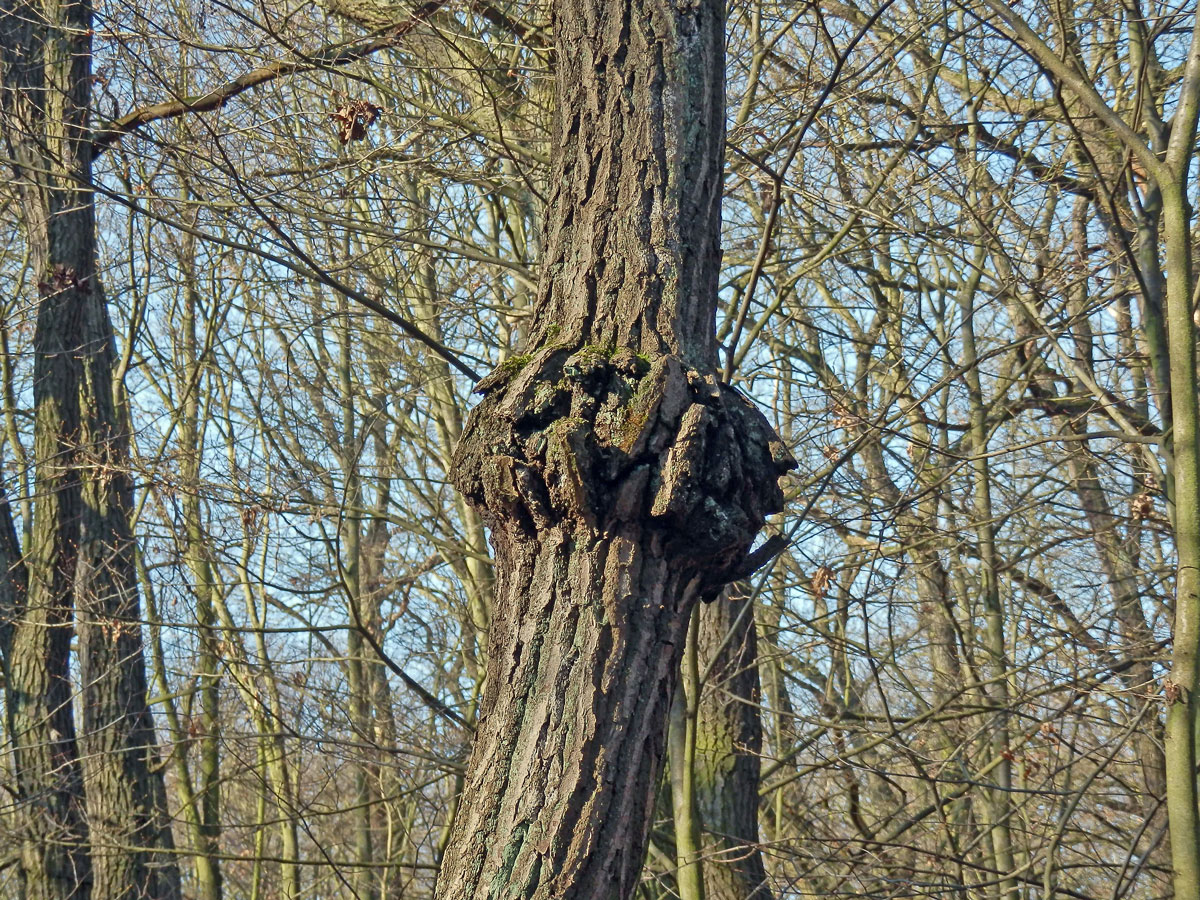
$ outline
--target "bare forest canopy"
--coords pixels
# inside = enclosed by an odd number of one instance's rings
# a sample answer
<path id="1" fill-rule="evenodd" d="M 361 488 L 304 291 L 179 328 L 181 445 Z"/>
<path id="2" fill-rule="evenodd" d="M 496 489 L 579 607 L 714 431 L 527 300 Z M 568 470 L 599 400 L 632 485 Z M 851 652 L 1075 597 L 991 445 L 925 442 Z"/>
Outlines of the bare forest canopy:
<path id="1" fill-rule="evenodd" d="M 0 0 L 0 638 L 4 714 L 0 760 L 0 900 L 349 900 L 912 898 L 947 900 L 1195 900 L 1200 894 L 1196 743 L 1200 740 L 1200 419 L 1197 415 L 1195 229 L 1200 50 L 1195 4 L 1181 0 L 814 0 L 433 0 L 163 0 Z M 554 515 L 538 511 L 519 460 L 488 474 L 481 457 L 509 439 L 545 465 L 549 506 L 572 509 L 597 534 L 622 525 L 625 483 L 659 497 L 635 596 L 681 598 L 677 619 L 621 619 L 599 587 L 585 614 L 643 665 L 658 651 L 634 641 L 659 628 L 658 680 L 609 709 L 609 670 L 580 689 L 569 656 L 520 604 L 553 587 L 608 584 L 618 554 L 544 551 Z M 627 736 L 657 715 L 610 816 L 554 792 L 585 709 Z M 562 837 L 481 796 L 482 766 L 543 772 L 544 807 L 580 830 Z M 712 119 L 691 122 L 692 160 L 638 129 L 690 89 Z M 680 195 L 680 288 L 636 229 Z M 585 114 L 608 97 L 592 170 L 573 171 L 562 121 Z M 611 520 L 595 523 L 581 441 L 609 473 Z M 549 648 L 528 667 L 531 686 L 561 664 L 560 689 L 507 695 L 532 640 Z M 603 849 L 632 880 L 581 886 L 569 879 Z M 587 216 L 617 165 L 650 174 Z M 538 420 L 515 439 L 502 423 L 522 389 Z M 588 745 L 599 791 L 610 781 L 604 736 Z M 475 737 L 509 756 L 469 763 Z M 699 22 L 673 51 L 658 35 Z M 714 491 L 745 521 L 712 510 Z M 509 527 L 544 542 L 527 553 Z M 709 76 L 675 64 L 705 58 Z"/>

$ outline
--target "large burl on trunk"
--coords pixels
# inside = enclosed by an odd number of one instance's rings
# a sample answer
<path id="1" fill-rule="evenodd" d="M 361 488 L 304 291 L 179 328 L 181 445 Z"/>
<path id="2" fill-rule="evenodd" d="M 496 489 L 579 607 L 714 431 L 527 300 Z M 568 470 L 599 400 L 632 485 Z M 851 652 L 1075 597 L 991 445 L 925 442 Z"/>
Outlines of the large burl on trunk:
<path id="1" fill-rule="evenodd" d="M 764 554 L 748 552 L 766 516 L 782 508 L 778 477 L 795 464 L 758 409 L 714 376 L 724 110 L 724 7 L 720 0 L 554 0 L 558 97 L 541 281 L 527 349 L 478 385 L 484 399 L 471 415 L 455 455 L 454 483 L 489 520 L 495 553 L 497 589 L 483 710 L 458 816 L 439 879 L 439 900 L 498 898 L 628 898 L 637 885 L 663 753 L 665 726 L 692 606 L 752 569 Z"/>

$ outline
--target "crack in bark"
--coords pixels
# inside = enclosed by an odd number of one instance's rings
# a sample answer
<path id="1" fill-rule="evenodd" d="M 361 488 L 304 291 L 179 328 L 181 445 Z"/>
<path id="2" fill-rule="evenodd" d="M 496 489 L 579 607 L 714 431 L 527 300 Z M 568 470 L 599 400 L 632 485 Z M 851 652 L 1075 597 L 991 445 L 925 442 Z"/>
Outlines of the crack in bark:
<path id="1" fill-rule="evenodd" d="M 766 517 L 783 507 L 778 478 L 796 465 L 759 410 L 741 394 L 669 354 L 652 361 L 628 349 L 555 345 L 515 359 L 479 384 L 484 398 L 469 418 L 454 458 L 454 483 L 488 521 L 499 574 L 482 716 L 464 790 L 465 797 L 437 889 L 440 899 L 629 897 L 638 877 L 661 764 L 663 733 L 692 605 L 772 555 L 748 552 Z"/>

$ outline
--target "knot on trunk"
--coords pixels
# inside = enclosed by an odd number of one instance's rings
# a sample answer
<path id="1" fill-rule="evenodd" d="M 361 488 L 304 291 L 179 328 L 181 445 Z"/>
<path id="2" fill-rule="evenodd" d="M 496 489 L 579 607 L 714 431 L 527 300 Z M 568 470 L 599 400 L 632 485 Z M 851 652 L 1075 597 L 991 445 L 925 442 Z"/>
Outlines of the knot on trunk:
<path id="1" fill-rule="evenodd" d="M 564 525 L 577 534 L 600 536 L 634 521 L 658 532 L 668 553 L 682 562 L 691 562 L 713 587 L 746 575 L 747 553 L 766 516 L 781 510 L 784 499 L 777 479 L 797 465 L 760 411 L 736 390 L 668 355 L 652 361 L 626 348 L 584 348 L 549 347 L 507 362 L 477 385 L 484 398 L 471 414 L 455 454 L 452 476 L 457 487 L 482 512 L 500 541 L 527 539 L 548 528 Z"/>

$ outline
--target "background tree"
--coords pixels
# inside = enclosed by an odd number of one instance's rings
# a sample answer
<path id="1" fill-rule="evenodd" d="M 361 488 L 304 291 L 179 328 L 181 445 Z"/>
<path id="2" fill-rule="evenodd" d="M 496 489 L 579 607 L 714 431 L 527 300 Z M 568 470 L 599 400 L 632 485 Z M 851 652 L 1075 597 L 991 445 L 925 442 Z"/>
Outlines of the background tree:
<path id="1" fill-rule="evenodd" d="M 8 506 L 4 506 L 7 567 L 4 645 L 9 733 L 14 752 L 21 890 L 32 897 L 127 897 L 143 891 L 154 897 L 178 897 L 179 884 L 152 719 L 148 708 L 131 524 L 132 486 L 128 461 L 129 422 L 122 385 L 114 380 L 116 347 L 97 264 L 90 139 L 92 9 L 88 3 L 17 4 L 0 8 L 3 54 L 3 124 L 32 279 L 38 294 L 33 341 L 33 482 L 34 498 L 22 548 Z M 69 646 L 77 633 L 81 722 L 76 730 Z"/>
<path id="2" fill-rule="evenodd" d="M 1046 50 L 985 3 L 800 6 L 757 1 L 729 7 L 724 195 L 716 318 L 720 375 L 755 400 L 801 465 L 778 526 L 791 545 L 752 580 L 760 700 L 733 699 L 743 675 L 705 662 L 703 643 L 684 677 L 683 764 L 657 783 L 640 896 L 661 899 L 713 881 L 731 858 L 717 809 L 704 803 L 705 719 L 758 709 L 762 730 L 757 842 L 771 893 L 888 896 L 1148 898 L 1172 893 L 1164 739 L 1178 557 L 1172 511 L 1176 465 L 1166 301 L 1172 275 L 1159 183 L 1113 122 L 1078 94 L 1086 85 L 1157 154 L 1176 131 L 1195 13 L 1169 4 L 1027 4 L 1019 8 Z M 450 460 L 472 398 L 472 372 L 533 372 L 526 348 L 563 341 L 532 326 L 546 254 L 538 229 L 552 191 L 550 125 L 561 58 L 546 4 L 259 6 L 176 2 L 170 9 L 98 6 L 91 69 L 95 254 L 115 332 L 114 383 L 126 385 L 130 509 L 150 692 L 184 895 L 429 897 L 448 842 L 488 672 L 486 648 L 499 607 L 482 520 L 449 485 Z M 10 516 L 6 591 L 20 591 L 41 503 L 34 432 L 38 246 L 16 176 L 0 185 L 0 380 L 4 393 L 0 449 Z M 18 893 L 21 804 L 0 805 L 0 893 Z M 73 723 L 82 725 L 81 642 L 62 644 Z M 3 757 L 8 796 L 37 779 L 15 763 L 37 743 Z M 699 811 L 677 841 L 675 775 Z M 76 599 L 57 615 L 85 628 Z M 5 68 L 8 86 L 42 71 Z M 77 789 L 77 835 L 91 818 Z M 756 837 L 749 828 L 737 838 L 750 860 Z M 8 89 L 6 112 L 30 95 Z"/>

